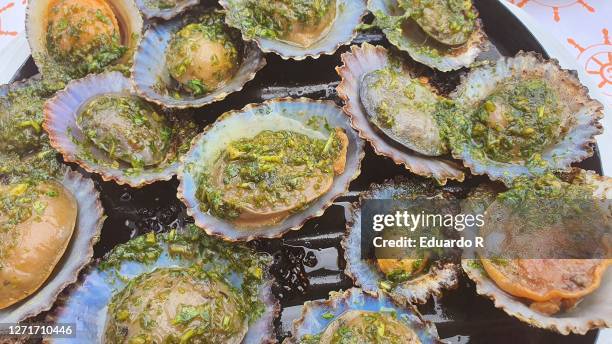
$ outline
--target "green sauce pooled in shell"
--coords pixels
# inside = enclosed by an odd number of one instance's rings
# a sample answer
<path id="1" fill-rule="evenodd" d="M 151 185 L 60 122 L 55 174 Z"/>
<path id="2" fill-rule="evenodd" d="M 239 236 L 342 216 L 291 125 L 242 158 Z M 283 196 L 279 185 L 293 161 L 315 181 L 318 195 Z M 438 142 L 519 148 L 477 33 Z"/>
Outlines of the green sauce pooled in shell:
<path id="1" fill-rule="evenodd" d="M 562 130 L 564 126 L 559 116 L 563 111 L 562 105 L 558 100 L 555 93 L 544 79 L 529 79 L 527 80 L 510 80 L 500 87 L 483 101 L 472 116 L 471 137 L 482 149 L 486 156 L 496 161 L 507 162 L 538 160 L 539 153 L 548 145 L 552 144 L 563 134 Z"/>
<path id="2" fill-rule="evenodd" d="M 282 0 L 270 1 L 244 0 L 242 1 L 230 1 L 231 5 L 238 7 L 229 13 L 230 19 L 239 25 L 246 36 L 251 38 L 256 37 L 279 40 L 301 47 L 309 47 L 318 41 L 328 33 L 336 15 L 336 0 Z"/>
<path id="3" fill-rule="evenodd" d="M 114 13 L 112 6 L 105 0 L 82 0 L 78 1 L 66 0 L 56 0 L 49 3 L 46 37 L 47 49 L 54 61 L 59 63 L 66 68 L 71 77 L 80 77 L 90 73 L 98 73 L 108 66 L 122 57 L 127 52 L 127 47 L 123 45 L 122 40 L 120 23 Z"/>
<path id="4" fill-rule="evenodd" d="M 105 340 L 115 343 L 228 343 L 240 343 L 248 329 L 248 319 L 245 315 L 241 299 L 233 288 L 214 276 L 184 268 L 161 268 L 149 273 L 141 275 L 129 282 L 127 286 L 113 297 L 108 309 L 109 315 L 105 331 Z"/>
<path id="5" fill-rule="evenodd" d="M 96 98 L 89 103 L 77 118 L 77 124 L 92 142 L 99 148 L 107 152 L 110 158 L 119 160 L 131 164 L 133 168 L 141 168 L 158 164 L 164 160 L 170 147 L 170 143 L 172 135 L 172 130 L 167 124 L 165 118 L 150 105 L 137 97 L 117 95 L 108 95 Z"/>
<path id="6" fill-rule="evenodd" d="M 223 15 L 216 12 L 204 14 L 197 23 L 190 23 L 174 34 L 169 44 L 166 54 L 166 59 L 170 75 L 178 82 L 181 88 L 195 96 L 199 96 L 215 90 L 232 77 L 237 70 L 240 63 L 239 43 L 239 34 L 225 26 Z"/>
<path id="7" fill-rule="evenodd" d="M 279 222 L 295 210 L 306 205 L 324 193 L 331 187 L 334 176 L 344 171 L 348 141 L 346 134 L 340 128 L 332 131 L 328 139 L 315 139 L 303 134 L 285 130 L 279 131 L 264 131 L 251 138 L 240 139 L 229 144 L 216 161 L 209 175 L 203 175 L 199 183 L 198 196 L 204 205 L 216 216 L 232 220 L 237 224 L 247 225 L 256 222 L 268 224 Z"/>

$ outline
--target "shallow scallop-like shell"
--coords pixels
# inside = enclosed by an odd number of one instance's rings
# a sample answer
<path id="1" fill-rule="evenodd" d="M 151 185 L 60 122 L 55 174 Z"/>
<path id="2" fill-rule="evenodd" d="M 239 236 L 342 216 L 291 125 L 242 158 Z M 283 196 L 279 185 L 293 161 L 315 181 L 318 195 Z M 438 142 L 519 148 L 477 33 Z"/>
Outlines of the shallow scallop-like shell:
<path id="1" fill-rule="evenodd" d="M 502 82 L 510 78 L 535 76 L 544 79 L 548 85 L 553 85 L 559 100 L 569 106 L 569 120 L 571 124 L 561 141 L 550 147 L 545 147 L 541 153 L 542 160 L 546 162 L 546 166 L 529 167 L 519 163 L 507 163 L 485 158 L 480 161 L 470 150 L 470 140 L 463 144 L 460 149 L 453 149 L 452 153 L 455 158 L 463 160 L 464 165 L 470 169 L 473 174 L 486 174 L 493 180 L 499 180 L 509 185 L 516 177 L 524 175 L 531 176 L 543 173 L 546 169 L 561 170 L 567 170 L 572 163 L 581 161 L 591 156 L 595 142 L 595 136 L 601 134 L 603 130 L 600 120 L 603 116 L 603 105 L 589 97 L 588 90 L 571 71 L 562 69 L 556 60 L 544 60 L 539 54 L 520 52 L 514 57 L 502 58 L 495 64 L 474 69 L 462 79 L 461 85 L 450 95 L 463 109 L 474 109 Z"/>
<path id="2" fill-rule="evenodd" d="M 255 238 L 274 238 L 282 236 L 286 231 L 299 229 L 305 221 L 311 218 L 321 216 L 326 208 L 338 197 L 346 192 L 351 181 L 360 174 L 360 166 L 364 153 L 364 144 L 350 126 L 342 110 L 331 101 L 316 101 L 306 98 L 293 99 L 289 98 L 281 98 L 258 104 L 249 104 L 241 110 L 227 112 L 195 139 L 191 150 L 184 158 L 179 174 L 180 183 L 177 196 L 187 205 L 187 213 L 195 218 L 195 223 L 209 234 L 221 236 L 229 240 L 251 240 Z M 232 223 L 214 216 L 208 212 L 203 212 L 196 194 L 198 187 L 197 181 L 207 160 L 231 141 L 246 137 L 252 137 L 265 130 L 290 130 L 307 134 L 315 130 L 307 124 L 314 117 L 320 117 L 326 120 L 329 126 L 342 128 L 349 139 L 344 172 L 334 177 L 333 183 L 330 189 L 298 212 L 294 213 L 279 223 L 256 228 L 238 228 Z M 314 132 L 329 136 L 326 128 L 319 128 Z"/>
<path id="3" fill-rule="evenodd" d="M 78 208 L 76 225 L 72 235 L 71 242 L 52 274 L 36 292 L 24 300 L 7 308 L 0 310 L 0 323 L 16 323 L 50 309 L 61 292 L 67 287 L 77 281 L 79 273 L 89 262 L 93 255 L 93 246 L 98 241 L 101 229 L 105 218 L 98 191 L 96 190 L 92 181 L 84 178 L 80 173 L 67 170 L 58 181 L 76 198 Z"/>
<path id="4" fill-rule="evenodd" d="M 183 94 L 177 98 L 170 92 L 163 92 L 171 85 L 172 81 L 166 62 L 166 52 L 174 33 L 193 21 L 197 16 L 183 16 L 167 22 L 162 22 L 152 26 L 144 35 L 135 55 L 132 71 L 132 76 L 137 92 L 148 101 L 170 108 L 179 108 L 200 107 L 223 99 L 230 94 L 241 90 L 245 84 L 253 79 L 258 71 L 266 65 L 265 57 L 255 44 L 251 42 L 244 42 L 240 66 L 234 73 L 233 77 L 218 88 L 201 96 L 194 96 Z M 235 30 L 228 27 L 227 30 Z"/>
<path id="5" fill-rule="evenodd" d="M 26 16 L 26 28 L 29 45 L 32 52 L 32 56 L 40 72 L 45 74 L 45 71 L 54 70 L 63 70 L 62 64 L 54 62 L 47 52 L 47 13 L 51 0 L 29 1 Z M 144 24 L 143 20 L 137 7 L 133 0 L 106 0 L 111 7 L 118 21 L 121 32 L 122 44 L 127 47 L 127 50 L 121 58 L 113 64 L 129 64 L 131 61 L 141 36 Z"/>
<path id="6" fill-rule="evenodd" d="M 608 268 L 602 277 L 599 287 L 594 292 L 587 295 L 571 310 L 552 315 L 546 315 L 532 309 L 520 299 L 507 293 L 497 286 L 495 282 L 489 278 L 481 265 L 473 259 L 462 259 L 462 266 L 468 277 L 476 283 L 477 294 L 484 295 L 493 300 L 495 307 L 503 309 L 508 314 L 533 326 L 555 331 L 565 335 L 572 333 L 583 334 L 592 329 L 607 327 L 612 327 L 612 302 L 609 301 L 612 294 L 612 269 Z M 594 195 L 604 197 L 608 199 L 612 198 L 612 178 L 602 177 L 591 171 L 578 171 L 582 176 L 585 182 L 595 187 Z"/>
<path id="7" fill-rule="evenodd" d="M 156 18 L 160 18 L 166 20 L 168 20 L 181 13 L 187 10 L 191 7 L 196 5 L 201 1 L 197 0 L 176 0 L 174 6 L 167 8 L 160 8 L 151 3 L 156 0 L 135 0 L 136 4 L 142 13 L 147 19 Z"/>
<path id="8" fill-rule="evenodd" d="M 351 126 L 358 131 L 360 137 L 365 139 L 373 146 L 375 153 L 391 158 L 395 163 L 404 165 L 407 169 L 416 174 L 434 178 L 444 185 L 448 179 L 463 181 L 464 173 L 456 163 L 448 159 L 425 156 L 388 141 L 389 139 L 372 125 L 360 98 L 360 89 L 363 76 L 367 73 L 387 67 L 390 63 L 390 57 L 386 49 L 380 46 L 374 46 L 368 43 L 363 43 L 361 47 L 355 45 L 351 47 L 351 52 L 342 54 L 343 66 L 335 68 L 342 79 L 337 88 L 339 96 L 344 102 L 343 110 L 351 117 Z"/>
<path id="9" fill-rule="evenodd" d="M 57 306 L 47 315 L 47 320 L 57 323 L 76 323 L 76 333 L 74 338 L 49 338 L 46 342 L 57 343 L 80 343 L 84 344 L 101 343 L 107 316 L 107 307 L 113 295 L 124 288 L 128 281 L 140 275 L 151 272 L 158 268 L 177 267 L 187 268 L 198 262 L 205 270 L 207 264 L 213 264 L 217 266 L 228 264 L 228 259 L 236 259 L 236 254 L 228 244 L 221 243 L 223 252 L 215 252 L 214 244 L 215 238 L 206 238 L 197 228 L 176 230 L 175 237 L 185 235 L 189 241 L 205 240 L 210 243 L 200 248 L 200 253 L 189 254 L 188 256 L 174 255 L 169 252 L 172 242 L 168 240 L 168 233 L 156 235 L 156 239 L 161 247 L 161 253 L 157 258 L 147 262 L 132 260 L 119 254 L 120 260 L 109 267 L 95 265 L 85 272 L 81 282 L 62 294 Z M 265 307 L 261 316 L 249 325 L 249 329 L 244 338 L 243 343 L 275 343 L 274 327 L 273 323 L 280 311 L 280 305 L 273 295 L 271 288 L 274 280 L 268 275 L 268 271 L 262 270 L 263 281 L 258 290 L 258 298 L 264 303 Z M 231 283 L 242 283 L 244 276 L 236 273 L 231 279 Z M 110 257 L 115 252 L 111 250 Z M 197 245 L 193 250 L 198 251 Z"/>
<path id="10" fill-rule="evenodd" d="M 435 325 L 422 319 L 421 315 L 415 309 L 399 307 L 383 294 L 372 294 L 357 288 L 353 288 L 342 292 L 331 292 L 328 300 L 307 301 L 304 305 L 301 317 L 293 321 L 292 333 L 292 337 L 288 338 L 284 343 L 300 343 L 305 336 L 315 336 L 321 333 L 337 318 L 349 311 L 380 312 L 391 312 L 396 314 L 396 318 L 401 320 L 415 332 L 423 344 L 432 343 L 439 343 L 437 332 Z"/>
<path id="11" fill-rule="evenodd" d="M 322 55 L 329 55 L 334 54 L 337 49 L 343 45 L 349 44 L 357 34 L 357 29 L 362 20 L 362 18 L 367 12 L 365 0 L 336 0 L 336 16 L 329 32 L 312 46 L 305 48 L 293 45 L 282 41 L 265 38 L 250 38 L 243 35 L 243 40 L 255 40 L 263 52 L 269 53 L 271 52 L 279 55 L 284 59 L 302 60 L 308 57 L 316 59 Z M 233 27 L 240 29 L 241 25 L 240 20 L 240 14 L 232 12 L 235 7 L 234 2 L 243 0 L 220 0 L 220 4 L 224 7 L 227 12 L 226 19 L 227 24 Z"/>
<path id="12" fill-rule="evenodd" d="M 51 145 L 62 154 L 65 161 L 77 163 L 90 173 L 100 174 L 105 181 L 114 181 L 121 185 L 127 184 L 133 187 L 141 187 L 156 181 L 169 180 L 176 174 L 179 166 L 178 157 L 171 159 L 169 163 L 163 162 L 160 166 L 148 167 L 136 173 L 127 173 L 128 164 L 121 162 L 117 169 L 106 164 L 101 164 L 91 158 L 89 153 L 99 161 L 109 161 L 108 154 L 92 144 L 87 155 L 83 153 L 83 147 L 78 146 L 77 142 L 87 142 L 87 138 L 77 124 L 77 117 L 83 106 L 96 97 L 110 94 L 129 95 L 136 95 L 129 79 L 118 72 L 110 72 L 91 76 L 70 82 L 64 90 L 57 93 L 55 97 L 46 102 L 44 111 L 45 115 L 44 128 L 49 134 Z"/>
<path id="13" fill-rule="evenodd" d="M 368 0 L 368 9 L 376 16 L 382 15 L 389 18 L 381 21 L 387 24 L 396 23 L 399 21 L 403 22 L 402 30 L 396 29 L 393 25 L 381 27 L 390 43 L 402 50 L 406 52 L 416 61 L 443 72 L 447 72 L 469 66 L 474 62 L 478 55 L 486 49 L 489 43 L 488 39 L 484 31 L 481 20 L 477 18 L 475 30 L 467 42 L 461 46 L 449 48 L 439 44 L 437 49 L 432 43 L 436 41 L 432 38 L 429 38 L 415 22 L 410 19 L 401 18 L 404 14 L 402 9 L 399 9 L 396 1 L 376 0 Z M 424 48 L 438 50 L 439 56 L 433 56 L 423 51 Z"/>
<path id="14" fill-rule="evenodd" d="M 426 303 L 431 295 L 441 295 L 444 290 L 453 289 L 458 285 L 459 270 L 458 263 L 441 262 L 432 262 L 429 271 L 405 282 L 400 283 L 392 289 L 387 291 L 390 296 L 399 303 Z M 374 262 L 362 259 L 362 237 L 360 204 L 355 204 L 351 210 L 351 218 L 347 223 L 346 233 L 342 241 L 346 263 L 345 273 L 353 279 L 355 284 L 367 292 L 380 292 L 379 282 L 383 281 L 384 277 Z M 401 178 L 382 184 L 373 184 L 370 189 L 360 196 L 360 202 L 367 199 L 390 200 L 399 197 L 403 199 L 404 195 L 435 197 L 447 197 L 448 193 L 443 189 L 438 189 L 433 186 L 431 181 L 409 180 Z"/>

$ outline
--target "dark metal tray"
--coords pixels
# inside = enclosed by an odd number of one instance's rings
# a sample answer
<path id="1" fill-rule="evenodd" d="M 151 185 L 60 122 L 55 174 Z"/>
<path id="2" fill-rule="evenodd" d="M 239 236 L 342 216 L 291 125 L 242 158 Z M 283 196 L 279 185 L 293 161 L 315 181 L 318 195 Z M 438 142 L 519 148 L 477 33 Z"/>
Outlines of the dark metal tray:
<path id="1" fill-rule="evenodd" d="M 349 194 L 339 200 L 320 217 L 307 222 L 303 229 L 289 233 L 281 239 L 253 241 L 251 245 L 274 256 L 273 274 L 276 278 L 274 292 L 281 302 L 282 312 L 276 323 L 278 340 L 289 335 L 292 320 L 299 317 L 303 303 L 308 300 L 326 298 L 329 291 L 349 288 L 354 284 L 343 272 L 345 263 L 340 243 L 346 224 L 344 206 L 356 200 L 358 192 L 367 189 L 371 183 L 379 183 L 399 175 L 411 176 L 408 171 L 386 158 L 377 156 L 368 145 L 362 165 L 362 173 L 351 185 Z M 440 337 L 454 343 L 594 343 L 598 332 L 592 331 L 583 336 L 573 335 L 565 336 L 531 327 L 495 308 L 489 299 L 476 294 L 474 284 L 463 276 L 458 289 L 449 291 L 419 308 L 426 317 L 436 323 Z M 133 189 L 102 181 L 98 176 L 91 175 L 102 196 L 102 201 L 108 218 L 105 223 L 100 241 L 95 247 L 95 257 L 100 258 L 116 245 L 148 231 L 165 231 L 191 221 L 186 215 L 182 203 L 176 198 L 177 180 L 162 182 L 139 189 Z M 346 46 L 332 56 L 324 56 L 316 60 L 285 61 L 275 55 L 267 55 L 268 64 L 243 91 L 230 96 L 224 101 L 193 111 L 202 126 L 209 124 L 225 111 L 240 108 L 247 104 L 277 97 L 305 97 L 334 100 L 340 105 L 335 89 L 339 79 L 334 67 L 341 65 L 340 54 L 349 50 Z M 500 55 L 511 56 L 521 50 L 538 52 L 546 56 L 542 47 L 526 28 L 496 0 L 475 0 L 476 5 L 484 22 L 485 29 L 494 47 L 482 56 L 493 60 Z M 444 93 L 452 90 L 465 70 L 449 73 L 435 72 L 425 67 L 418 67 L 421 73 L 428 76 Z M 380 32 L 372 31 L 357 36 L 354 45 L 366 41 L 375 44 L 389 45 Z M 14 78 L 18 80 L 36 74 L 36 69 L 31 59 Z M 597 154 L 582 163 L 581 167 L 601 172 L 601 164 Z M 468 177 L 466 183 L 472 185 L 482 178 Z"/>

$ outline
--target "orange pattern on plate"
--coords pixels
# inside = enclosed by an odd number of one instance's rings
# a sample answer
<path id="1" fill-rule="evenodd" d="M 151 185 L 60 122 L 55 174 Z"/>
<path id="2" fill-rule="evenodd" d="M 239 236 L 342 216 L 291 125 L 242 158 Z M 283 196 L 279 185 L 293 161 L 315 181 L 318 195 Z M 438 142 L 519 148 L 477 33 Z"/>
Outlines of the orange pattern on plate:
<path id="1" fill-rule="evenodd" d="M 586 72 L 591 75 L 596 79 L 598 88 L 602 90 L 602 92 L 608 96 L 612 96 L 612 42 L 611 42 L 609 30 L 604 28 L 602 31 L 603 38 L 602 42 L 594 44 L 584 47 L 578 43 L 571 37 L 567 39 L 568 43 L 579 51 L 579 54 L 577 58 L 579 65 L 583 66 Z"/>
<path id="2" fill-rule="evenodd" d="M 540 5 L 546 7 L 552 8 L 553 12 L 553 17 L 556 22 L 559 22 L 561 18 L 560 13 L 560 9 L 570 7 L 579 4 L 583 7 L 588 11 L 593 13 L 596 10 L 585 0 L 528 0 L 508 0 L 512 3 L 517 5 L 518 7 L 523 8 L 527 3 L 532 2 Z"/>

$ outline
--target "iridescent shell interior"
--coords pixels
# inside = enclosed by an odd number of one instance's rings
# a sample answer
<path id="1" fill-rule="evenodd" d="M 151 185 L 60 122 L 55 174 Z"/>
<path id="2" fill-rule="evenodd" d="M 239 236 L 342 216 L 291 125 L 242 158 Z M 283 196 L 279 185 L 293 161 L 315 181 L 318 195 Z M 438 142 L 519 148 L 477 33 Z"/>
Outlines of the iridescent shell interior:
<path id="1" fill-rule="evenodd" d="M 261 50 L 267 53 L 270 52 L 280 55 L 283 59 L 289 59 L 302 60 L 308 57 L 317 58 L 323 55 L 328 55 L 332 54 L 341 46 L 350 43 L 357 34 L 357 27 L 361 22 L 362 18 L 366 13 L 366 5 L 364 0 L 335 0 L 335 16 L 331 25 L 326 34 L 317 41 L 306 47 L 303 47 L 280 40 L 262 37 L 252 37 L 244 31 L 242 21 L 246 19 L 242 17 L 244 12 L 240 11 L 240 7 L 248 0 L 223 0 L 219 2 L 227 12 L 226 22 L 231 26 L 242 30 L 244 40 L 255 40 L 259 46 Z"/>
<path id="2" fill-rule="evenodd" d="M 66 161 L 77 163 L 89 172 L 100 174 L 104 180 L 113 180 L 120 184 L 127 184 L 134 187 L 140 187 L 161 180 L 169 180 L 175 175 L 178 169 L 178 155 L 183 141 L 187 143 L 197 128 L 187 120 L 179 117 L 176 124 L 170 124 L 173 129 L 188 129 L 186 135 L 173 134 L 172 145 L 161 163 L 155 165 L 137 169 L 125 162 L 112 159 L 107 152 L 91 142 L 87 135 L 77 123 L 77 119 L 87 105 L 99 97 L 108 95 L 127 96 L 134 96 L 135 92 L 130 81 L 119 72 L 110 72 L 104 74 L 91 76 L 71 82 L 66 88 L 45 104 L 45 119 L 44 126 L 49 135 L 52 146 L 61 153 Z"/>
<path id="3" fill-rule="evenodd" d="M 241 258 L 257 261 L 252 251 L 244 247 L 222 242 L 207 236 L 194 227 L 187 228 L 156 235 L 151 233 L 138 237 L 109 253 L 101 263 L 93 266 L 84 274 L 82 282 L 61 294 L 60 305 L 46 319 L 60 323 L 68 322 L 76 324 L 77 339 L 71 338 L 59 338 L 49 339 L 53 343 L 94 343 L 103 342 L 105 327 L 108 320 L 107 308 L 113 295 L 121 292 L 132 279 L 166 268 L 188 268 L 195 265 L 209 272 L 230 270 L 222 278 L 240 291 L 247 276 L 242 272 L 233 270 L 237 261 Z M 273 321 L 279 310 L 278 302 L 274 298 L 271 291 L 272 282 L 269 278 L 267 270 L 262 266 L 257 294 L 249 296 L 262 302 L 262 314 L 257 318 L 252 318 L 242 343 L 268 343 L 273 341 L 274 335 Z M 121 253 L 130 250 L 129 246 L 146 248 L 138 254 L 125 256 Z M 266 256 L 260 256 L 259 262 L 252 265 L 254 269 L 270 259 Z M 248 266 L 241 266 L 242 270 Z"/>
<path id="4" fill-rule="evenodd" d="M 77 216 L 75 226 L 68 245 L 61 258 L 46 281 L 33 294 L 19 302 L 0 310 L 0 320 L 7 323 L 16 323 L 50 309 L 58 296 L 66 287 L 77 281 L 79 273 L 89 262 L 93 255 L 93 245 L 98 241 L 103 222 L 105 218 L 100 200 L 98 191 L 96 190 L 92 181 L 84 179 L 80 173 L 70 171 L 66 171 L 58 181 L 75 198 L 77 205 Z M 28 269 L 24 273 L 36 274 L 31 265 L 20 267 Z M 40 263 L 44 264 L 46 257 L 40 257 Z M 36 265 L 35 257 L 30 257 L 34 259 L 29 263 Z M 53 224 L 56 219 L 50 220 Z M 16 265 L 14 269 L 20 269 Z"/>
<path id="5" fill-rule="evenodd" d="M 254 43 L 238 41 L 234 42 L 239 50 L 239 63 L 232 77 L 222 83 L 216 88 L 200 95 L 193 95 L 177 89 L 177 81 L 173 79 L 169 71 L 166 53 L 175 34 L 187 25 L 198 21 L 198 13 L 205 13 L 200 8 L 191 13 L 187 14 L 166 22 L 157 23 L 147 30 L 139 46 L 134 59 L 133 73 L 132 78 L 138 93 L 151 102 L 170 108 L 179 108 L 200 107 L 223 99 L 230 94 L 241 90 L 245 84 L 253 79 L 258 71 L 266 65 L 266 61 L 262 53 Z M 197 66 L 205 69 L 214 68 L 210 66 Z M 227 31 L 236 29 L 226 27 Z"/>
<path id="6" fill-rule="evenodd" d="M 439 343 L 435 326 L 424 320 L 415 309 L 399 307 L 383 294 L 371 294 L 356 288 L 352 288 L 343 292 L 331 292 L 328 300 L 308 301 L 304 304 L 301 317 L 293 322 L 292 337 L 287 339 L 286 342 L 293 343 L 302 343 L 309 337 L 317 336 L 324 332 L 329 326 L 333 326 L 334 321 L 348 312 L 357 311 L 369 314 L 382 312 L 392 314 L 415 333 L 421 343 Z"/>
<path id="7" fill-rule="evenodd" d="M 351 128 L 342 110 L 330 102 L 310 100 L 306 98 L 288 99 L 276 99 L 260 104 L 247 105 L 244 109 L 226 113 L 194 140 L 192 149 L 184 159 L 184 165 L 179 174 L 180 182 L 178 196 L 186 204 L 188 214 L 194 217 L 196 224 L 210 234 L 219 235 L 230 240 L 250 240 L 254 238 L 275 238 L 292 229 L 297 230 L 309 218 L 320 216 L 336 197 L 346 192 L 349 184 L 360 172 L 360 165 L 363 154 L 363 143 Z M 219 218 L 202 208 L 202 204 L 198 197 L 198 181 L 211 167 L 221 151 L 231 142 L 244 138 L 249 138 L 265 131 L 286 131 L 300 133 L 312 138 L 321 139 L 329 137 L 331 132 L 325 127 L 342 128 L 348 139 L 345 167 L 342 173 L 334 177 L 330 188 L 323 195 L 313 200 L 298 211 L 292 213 L 280 222 L 255 227 L 239 227 L 229 220 Z"/>

